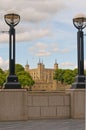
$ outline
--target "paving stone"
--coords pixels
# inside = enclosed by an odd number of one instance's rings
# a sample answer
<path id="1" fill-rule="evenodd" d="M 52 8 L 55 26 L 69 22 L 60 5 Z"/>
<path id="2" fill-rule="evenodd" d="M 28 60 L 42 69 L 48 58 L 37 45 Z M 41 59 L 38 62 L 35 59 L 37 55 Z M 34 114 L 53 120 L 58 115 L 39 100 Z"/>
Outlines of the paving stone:
<path id="1" fill-rule="evenodd" d="M 48 120 L 31 120 L 25 121 L 11 122 L 0 122 L 0 130 L 85 130 L 85 122 L 84 120 L 80 120 L 76 119 L 78 120 L 69 119 L 61 120 L 54 119 L 50 119 Z"/>

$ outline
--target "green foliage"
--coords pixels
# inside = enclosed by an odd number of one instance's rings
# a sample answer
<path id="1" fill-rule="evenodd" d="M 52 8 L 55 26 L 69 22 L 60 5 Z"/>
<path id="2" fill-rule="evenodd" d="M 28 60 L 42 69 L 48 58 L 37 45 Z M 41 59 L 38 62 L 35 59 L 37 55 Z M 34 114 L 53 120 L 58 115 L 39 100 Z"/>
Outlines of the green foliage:
<path id="1" fill-rule="evenodd" d="M 4 72 L 0 67 L 0 74 L 4 74 Z"/>
<path id="2" fill-rule="evenodd" d="M 0 86 L 4 86 L 3 85 L 6 79 L 6 75 L 4 71 L 0 68 Z"/>
<path id="3" fill-rule="evenodd" d="M 85 76 L 86 74 L 86 69 L 85 71 Z"/>
<path id="4" fill-rule="evenodd" d="M 59 69 L 57 69 L 54 74 L 54 79 L 58 80 L 56 81 L 61 81 L 62 84 L 64 81 L 63 75 L 64 75 L 65 70 Z"/>
<path id="5" fill-rule="evenodd" d="M 5 75 L 0 73 L 0 86 L 3 86 L 4 82 L 5 84 L 6 76 Z"/>
<path id="6" fill-rule="evenodd" d="M 17 72 L 17 74 L 19 81 L 23 87 L 28 86 L 30 88 L 34 83 L 34 81 L 30 75 L 30 74 L 24 71 L 20 71 L 22 72 Z"/>
<path id="7" fill-rule="evenodd" d="M 35 83 L 30 74 L 25 71 L 23 66 L 19 64 L 16 64 L 15 68 L 16 74 L 18 77 L 20 83 L 23 88 L 27 88 L 25 87 L 30 88 L 31 88 L 31 86 Z"/>
<path id="8" fill-rule="evenodd" d="M 30 74 L 25 71 L 23 66 L 19 64 L 16 64 L 15 67 L 15 72 L 18 77 L 18 79 L 22 87 L 24 88 L 28 87 L 27 88 L 31 89 L 31 86 L 35 83 Z M 0 71 L 0 86 L 4 86 L 2 85 L 6 82 L 6 78 L 9 74 L 9 70 L 5 71 L 4 72 L 1 68 Z"/>
<path id="9" fill-rule="evenodd" d="M 72 70 L 68 69 L 64 70 L 65 69 L 57 69 L 54 74 L 54 79 L 58 80 L 56 81 L 61 81 L 61 83 L 72 84 L 74 82 L 75 78 L 76 74 L 77 76 L 78 70 L 76 69 Z M 25 71 L 23 66 L 19 64 L 16 64 L 15 69 L 16 75 L 18 76 L 19 82 L 22 84 L 20 85 L 24 87 L 23 88 L 27 87 L 27 88 L 31 89 L 31 86 L 35 83 L 30 74 Z M 0 67 L 0 86 L 4 86 L 3 85 L 6 81 L 6 77 L 9 73 L 8 69 L 7 71 L 3 71 Z M 86 75 L 86 71 L 85 69 L 85 73 Z"/>
<path id="10" fill-rule="evenodd" d="M 73 71 L 68 69 L 69 70 L 65 70 L 65 72 L 63 76 L 64 82 L 64 83 L 71 84 L 74 82 L 75 75 L 74 75 Z"/>
<path id="11" fill-rule="evenodd" d="M 72 70 L 68 69 L 64 70 L 65 69 L 57 69 L 54 74 L 54 79 L 58 80 L 56 81 L 61 81 L 61 83 L 72 84 L 74 82 L 75 78 L 75 76 L 76 76 L 78 72 L 77 69 Z"/>
<path id="12" fill-rule="evenodd" d="M 15 67 L 15 73 L 19 72 L 24 71 L 24 67 L 22 65 L 18 64 L 16 64 Z"/>

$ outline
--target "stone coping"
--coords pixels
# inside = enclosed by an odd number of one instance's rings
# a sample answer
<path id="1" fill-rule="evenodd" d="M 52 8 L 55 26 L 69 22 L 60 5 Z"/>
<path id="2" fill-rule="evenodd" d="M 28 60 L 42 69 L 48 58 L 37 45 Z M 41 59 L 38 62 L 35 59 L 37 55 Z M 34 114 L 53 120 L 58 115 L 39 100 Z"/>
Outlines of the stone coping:
<path id="1" fill-rule="evenodd" d="M 77 90 L 82 91 L 86 91 L 86 87 L 85 89 L 67 89 L 64 91 L 79 91 Z"/>
<path id="2" fill-rule="evenodd" d="M 24 89 L 0 89 L 0 92 L 24 92 L 25 91 L 26 92 L 28 90 Z"/>
<path id="3" fill-rule="evenodd" d="M 57 91 L 59 90 L 55 91 L 29 91 L 28 89 L 28 92 L 33 93 L 64 93 L 66 91 Z"/>

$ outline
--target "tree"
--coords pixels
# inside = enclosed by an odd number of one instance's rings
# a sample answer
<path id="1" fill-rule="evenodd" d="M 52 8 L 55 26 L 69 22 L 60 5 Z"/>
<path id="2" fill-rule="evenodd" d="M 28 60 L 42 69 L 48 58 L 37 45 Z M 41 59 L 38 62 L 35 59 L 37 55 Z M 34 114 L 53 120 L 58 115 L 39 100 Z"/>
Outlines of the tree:
<path id="1" fill-rule="evenodd" d="M 74 75 L 76 76 L 78 73 L 78 69 L 74 69 L 73 72 Z"/>
<path id="2" fill-rule="evenodd" d="M 54 79 L 58 80 L 56 81 L 61 81 L 62 84 L 64 81 L 63 75 L 64 75 L 65 70 L 59 69 L 57 69 L 54 74 Z"/>
<path id="3" fill-rule="evenodd" d="M 74 74 L 72 70 L 68 69 L 66 70 L 65 71 L 65 72 L 63 76 L 64 82 L 64 83 L 71 84 L 74 82 L 75 75 Z"/>
<path id="4" fill-rule="evenodd" d="M 19 72 L 24 71 L 24 67 L 22 65 L 18 64 L 16 64 L 15 67 L 15 73 Z"/>
<path id="5" fill-rule="evenodd" d="M 20 71 L 22 72 L 17 72 L 17 74 L 19 81 L 21 84 L 23 88 L 27 86 L 28 87 L 30 88 L 34 83 L 34 81 L 30 75 L 30 74 L 24 71 Z"/>
<path id="6" fill-rule="evenodd" d="M 78 70 L 76 69 L 72 70 L 68 69 L 63 70 L 65 69 L 57 69 L 54 74 L 54 79 L 58 80 L 56 81 L 61 81 L 61 83 L 72 84 L 74 82 L 75 78 L 76 74 L 77 76 Z"/>
<path id="7" fill-rule="evenodd" d="M 18 77 L 20 83 L 23 88 L 27 88 L 26 87 L 30 89 L 31 89 L 31 86 L 35 83 L 31 76 L 28 72 L 25 71 L 23 66 L 19 64 L 16 64 L 15 67 L 15 72 Z M 3 85 L 6 81 L 6 77 L 9 73 L 9 70 L 5 71 L 4 72 L 1 68 L 0 71 L 0 86 L 4 86 Z"/>
<path id="8" fill-rule="evenodd" d="M 16 64 L 15 69 L 16 74 L 18 77 L 20 83 L 23 88 L 27 88 L 26 87 L 30 89 L 31 89 L 31 86 L 35 83 L 31 76 L 28 72 L 25 71 L 23 66 L 19 64 Z"/>
<path id="9" fill-rule="evenodd" d="M 4 74 L 4 72 L 0 67 L 0 73 L 3 74 Z"/>
<path id="10" fill-rule="evenodd" d="M 4 84 L 6 80 L 6 76 L 4 74 L 0 74 L 0 86 L 4 86 L 2 85 Z"/>
<path id="11" fill-rule="evenodd" d="M 6 75 L 4 71 L 0 68 L 0 86 L 3 86 L 4 82 L 5 84 L 6 79 Z"/>

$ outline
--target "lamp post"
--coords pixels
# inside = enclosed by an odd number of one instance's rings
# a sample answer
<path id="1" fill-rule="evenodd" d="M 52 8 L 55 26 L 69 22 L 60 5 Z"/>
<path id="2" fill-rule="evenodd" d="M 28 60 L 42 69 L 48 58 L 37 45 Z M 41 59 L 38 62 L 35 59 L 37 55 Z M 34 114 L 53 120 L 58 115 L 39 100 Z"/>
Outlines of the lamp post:
<path id="1" fill-rule="evenodd" d="M 15 73 L 15 28 L 14 27 L 18 24 L 20 20 L 20 16 L 17 14 L 12 13 L 10 14 L 6 14 L 4 17 L 6 23 L 10 26 L 9 33 L 9 77 L 8 75 L 7 80 L 5 84 L 4 83 L 4 88 L 7 89 L 20 89 L 21 87 L 20 83 L 18 82 L 18 78 Z"/>
<path id="2" fill-rule="evenodd" d="M 86 17 L 80 16 L 79 17 L 75 17 L 73 20 L 73 22 L 74 26 L 78 29 L 77 36 L 77 52 L 78 66 L 78 75 L 76 77 L 76 81 L 72 84 L 72 88 L 82 88 L 80 89 L 85 88 L 86 83 L 85 82 L 84 65 L 84 37 L 83 39 L 84 35 L 82 30 L 86 27 Z"/>

